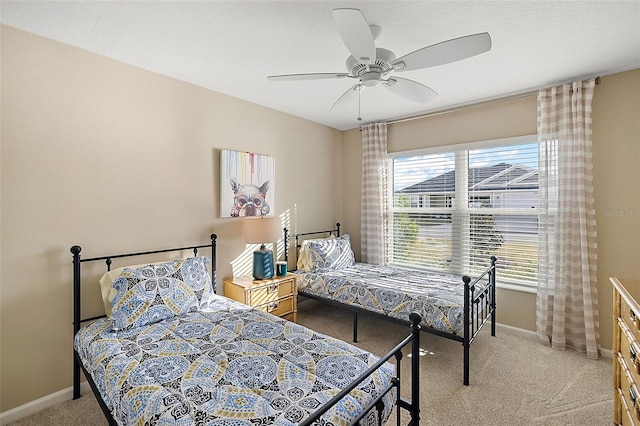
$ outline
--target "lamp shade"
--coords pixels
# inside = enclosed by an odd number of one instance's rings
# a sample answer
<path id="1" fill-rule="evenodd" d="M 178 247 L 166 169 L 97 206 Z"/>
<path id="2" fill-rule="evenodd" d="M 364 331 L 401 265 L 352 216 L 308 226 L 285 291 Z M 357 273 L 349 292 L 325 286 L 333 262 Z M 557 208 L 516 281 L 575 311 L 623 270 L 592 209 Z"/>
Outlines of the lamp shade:
<path id="1" fill-rule="evenodd" d="M 274 261 L 272 251 L 266 248 L 265 243 L 276 241 L 280 237 L 279 220 L 275 217 L 262 217 L 258 218 L 248 218 L 244 220 L 243 229 L 244 239 L 247 244 L 261 244 L 261 247 L 253 253 L 253 275 L 254 279 L 259 280 L 269 279 L 273 277 L 274 273 Z"/>
<path id="2" fill-rule="evenodd" d="M 279 218 L 272 216 L 267 217 L 249 218 L 244 219 L 243 229 L 244 241 L 249 244 L 263 244 L 273 242 L 278 240 L 281 234 Z"/>

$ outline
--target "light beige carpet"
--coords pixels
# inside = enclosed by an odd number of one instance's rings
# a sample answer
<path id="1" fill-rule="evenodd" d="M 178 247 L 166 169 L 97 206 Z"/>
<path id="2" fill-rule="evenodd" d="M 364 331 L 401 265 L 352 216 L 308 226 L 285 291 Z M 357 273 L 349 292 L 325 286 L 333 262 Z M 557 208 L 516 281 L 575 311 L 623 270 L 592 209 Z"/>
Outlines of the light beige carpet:
<path id="1" fill-rule="evenodd" d="M 610 359 L 587 360 L 583 355 L 569 351 L 557 351 L 541 345 L 532 339 L 499 329 L 496 337 L 491 337 L 488 324 L 471 346 L 471 384 L 467 387 L 462 384 L 462 347 L 459 343 L 421 332 L 421 341 L 425 354 L 421 360 L 421 425 L 610 425 L 613 421 L 612 363 Z M 64 402 L 11 424 L 15 426 L 48 425 L 107 425 L 106 421 L 93 395 L 88 391 L 80 400 Z M 299 311 L 298 322 L 316 330 L 351 342 L 351 314 L 333 307 L 305 300 Z M 409 333 L 409 327 L 390 323 L 362 313 L 359 318 L 359 347 L 380 354 L 386 353 Z M 408 373 L 409 359 L 405 357 L 403 361 L 403 374 Z M 403 395 L 409 390 L 408 382 L 403 382 Z"/>

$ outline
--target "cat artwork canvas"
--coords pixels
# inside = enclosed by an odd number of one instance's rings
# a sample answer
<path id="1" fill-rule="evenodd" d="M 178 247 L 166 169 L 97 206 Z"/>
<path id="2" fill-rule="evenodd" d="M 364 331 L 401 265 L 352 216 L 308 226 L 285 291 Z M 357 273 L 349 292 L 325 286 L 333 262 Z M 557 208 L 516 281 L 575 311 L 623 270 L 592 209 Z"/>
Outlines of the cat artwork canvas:
<path id="1" fill-rule="evenodd" d="M 274 214 L 275 158 L 271 156 L 239 151 L 221 150 L 221 217 L 269 216 Z"/>

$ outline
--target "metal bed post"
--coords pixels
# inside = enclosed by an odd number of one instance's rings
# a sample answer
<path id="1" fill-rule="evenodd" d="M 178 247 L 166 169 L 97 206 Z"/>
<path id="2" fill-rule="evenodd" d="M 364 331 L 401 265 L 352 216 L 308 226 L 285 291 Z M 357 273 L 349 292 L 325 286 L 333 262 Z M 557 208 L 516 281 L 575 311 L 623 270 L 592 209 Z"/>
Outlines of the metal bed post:
<path id="1" fill-rule="evenodd" d="M 288 228 L 284 227 L 283 229 L 283 233 L 284 237 L 283 236 L 284 242 L 284 259 L 286 263 L 287 261 L 287 268 L 288 266 L 288 237 L 289 239 L 288 232 Z"/>
<path id="2" fill-rule="evenodd" d="M 72 246 L 70 250 L 73 255 L 73 296 L 74 300 L 73 317 L 73 329 L 72 344 L 73 346 L 73 341 L 80 328 L 81 323 L 80 300 L 80 257 L 81 247 L 76 245 L 77 246 Z M 73 360 L 74 360 L 73 371 L 73 400 L 80 398 L 80 366 L 79 361 L 74 355 Z"/>
<path id="3" fill-rule="evenodd" d="M 490 282 L 491 290 L 491 302 L 490 306 L 491 316 L 491 335 L 494 336 L 496 335 L 496 302 L 495 304 L 496 296 L 496 263 L 497 259 L 494 255 L 491 258 L 491 266 L 489 278 Z"/>
<path id="4" fill-rule="evenodd" d="M 353 322 L 352 320 L 353 326 L 353 342 L 356 342 L 357 344 L 357 339 L 358 319 L 358 312 L 357 310 L 353 310 Z"/>
<path id="5" fill-rule="evenodd" d="M 471 278 L 468 276 L 463 276 L 464 288 L 464 310 L 463 319 L 464 323 L 463 344 L 463 384 L 468 387 L 469 383 L 469 375 L 470 365 L 469 361 L 470 353 L 471 326 L 470 321 L 470 310 L 471 306 L 470 293 L 470 286 Z"/>
<path id="6" fill-rule="evenodd" d="M 401 410 L 398 408 L 402 405 L 401 388 L 401 381 L 397 378 L 401 378 L 401 362 L 403 355 L 402 351 L 395 352 L 396 366 L 396 393 L 396 424 L 399 425 L 401 424 Z"/>
<path id="7" fill-rule="evenodd" d="M 420 360 L 420 332 L 422 319 L 420 315 L 414 312 L 409 316 L 411 322 L 412 336 L 412 343 L 411 378 L 412 382 L 411 399 L 411 421 L 410 426 L 419 426 L 420 422 L 420 376 L 419 372 Z"/>
<path id="8" fill-rule="evenodd" d="M 211 243 L 211 273 L 212 285 L 214 293 L 217 293 L 217 279 L 216 272 L 217 268 L 216 263 L 217 257 L 216 248 L 217 234 L 213 233 L 210 235 Z"/>

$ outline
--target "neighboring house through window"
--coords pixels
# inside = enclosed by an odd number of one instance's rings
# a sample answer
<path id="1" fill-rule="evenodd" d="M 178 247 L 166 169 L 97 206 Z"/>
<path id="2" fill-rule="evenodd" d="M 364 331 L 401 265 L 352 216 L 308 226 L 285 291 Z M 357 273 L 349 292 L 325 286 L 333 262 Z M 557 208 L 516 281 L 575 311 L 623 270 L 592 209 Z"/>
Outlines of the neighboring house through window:
<path id="1" fill-rule="evenodd" d="M 488 266 L 492 255 L 498 256 L 498 272 L 501 285 L 534 289 L 537 283 L 538 243 L 538 143 L 535 135 L 415 152 L 390 154 L 391 200 L 390 231 L 388 263 L 470 275 L 484 271 Z"/>

